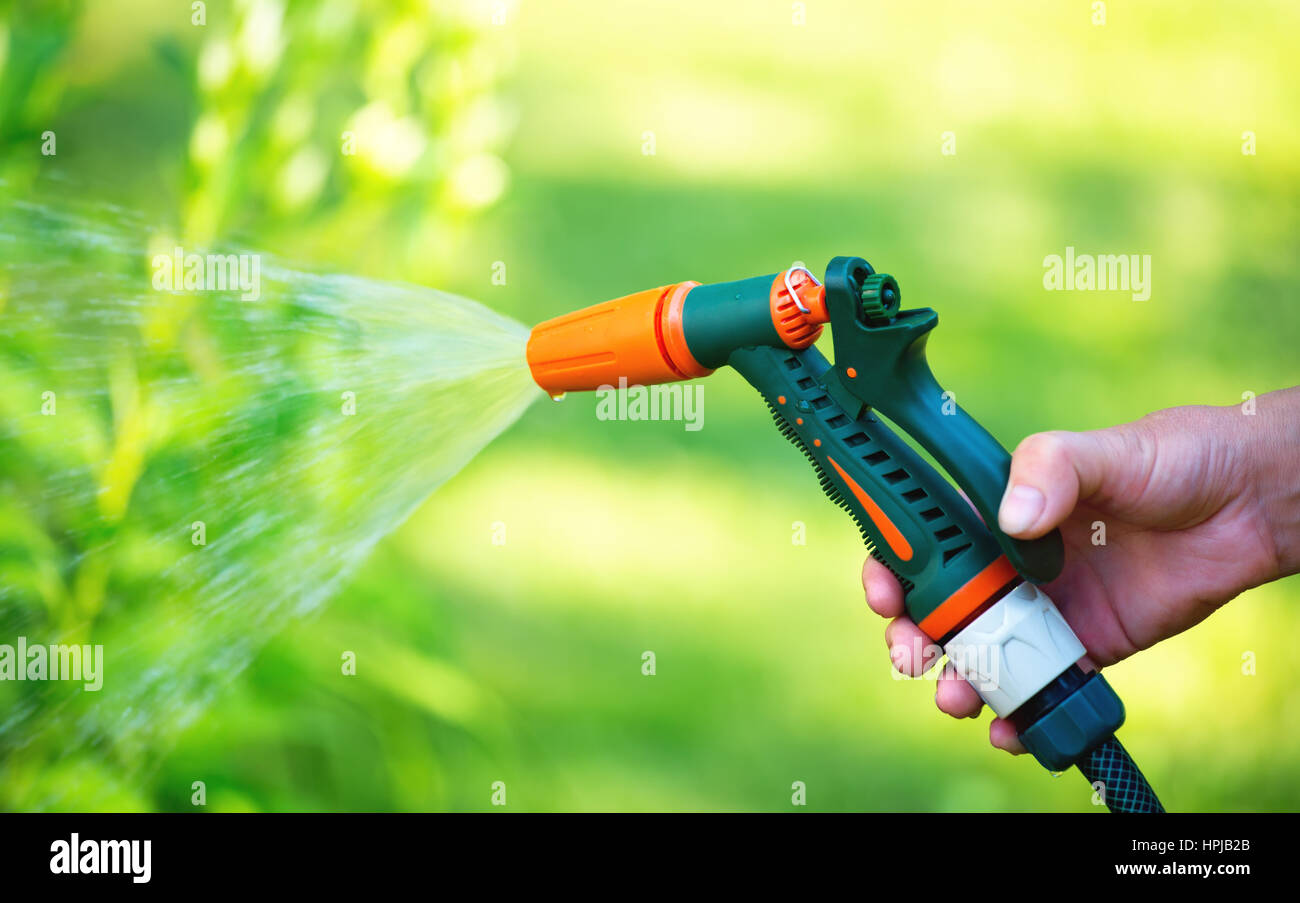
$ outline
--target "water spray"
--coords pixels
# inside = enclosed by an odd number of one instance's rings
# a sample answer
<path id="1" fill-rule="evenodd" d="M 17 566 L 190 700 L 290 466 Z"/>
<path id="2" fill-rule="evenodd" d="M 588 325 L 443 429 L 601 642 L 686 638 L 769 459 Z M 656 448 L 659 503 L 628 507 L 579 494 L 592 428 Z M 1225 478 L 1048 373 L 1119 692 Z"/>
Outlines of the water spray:
<path id="1" fill-rule="evenodd" d="M 926 359 L 926 342 L 939 317 L 932 308 L 902 310 L 900 284 L 859 257 L 837 257 L 829 263 L 822 282 L 803 266 L 744 280 L 706 285 L 684 282 L 635 293 L 546 321 L 533 328 L 526 352 L 533 378 L 551 397 L 621 384 L 649 385 L 707 376 L 722 365 L 732 366 L 763 396 L 781 433 L 808 457 L 827 496 L 856 520 L 871 556 L 888 567 L 902 585 L 907 612 L 997 715 L 1013 722 L 1026 749 L 1055 774 L 1075 765 L 1102 793 L 1112 812 L 1163 812 L 1147 781 L 1114 736 L 1126 717 L 1119 697 L 1100 674 L 1077 665 L 1086 650 L 1042 588 L 1061 573 L 1065 553 L 1059 530 L 1030 541 L 1008 536 L 997 527 L 997 509 L 1009 475 L 1010 455 L 939 386 Z M 956 487 L 878 417 L 877 412 L 919 443 L 955 481 Z M 814 346 L 828 322 L 832 327 L 834 364 Z"/>

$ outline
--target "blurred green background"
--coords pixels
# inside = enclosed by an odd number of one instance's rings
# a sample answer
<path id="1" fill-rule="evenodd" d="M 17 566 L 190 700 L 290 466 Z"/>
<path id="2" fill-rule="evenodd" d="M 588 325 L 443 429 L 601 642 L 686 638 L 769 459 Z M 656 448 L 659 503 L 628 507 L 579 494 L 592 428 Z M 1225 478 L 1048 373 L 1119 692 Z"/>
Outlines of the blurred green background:
<path id="1" fill-rule="evenodd" d="M 929 354 L 940 380 L 1008 446 L 1038 428 L 1096 428 L 1179 403 L 1227 403 L 1297 382 L 1300 68 L 1291 38 L 1300 22 L 1295 4 L 1105 3 L 1032 4 L 769 2 L 209 2 L 199 26 L 184 3 L 118 0 L 10 6 L 0 31 L 0 149 L 9 193 L 108 201 L 143 212 L 192 242 L 231 240 L 316 266 L 459 291 L 528 323 L 632 290 L 684 279 L 717 282 L 857 253 L 900 278 L 907 303 L 941 311 Z M 857 529 L 833 507 L 740 377 L 723 372 L 707 381 L 702 431 L 672 422 L 599 422 L 591 396 L 539 404 L 392 535 L 324 612 L 281 633 L 192 726 L 130 768 L 105 750 L 10 749 L 0 806 L 27 809 L 59 786 L 59 808 L 191 810 L 191 782 L 206 782 L 208 810 L 490 810 L 493 782 L 506 782 L 509 810 L 790 810 L 792 782 L 805 782 L 808 810 L 1096 810 L 1077 776 L 1053 777 L 987 746 L 985 725 L 938 715 L 931 682 L 891 680 L 880 623 L 863 605 Z M 1288 640 L 1300 627 L 1295 579 L 1250 592 L 1195 629 L 1107 672 L 1130 711 L 1122 736 L 1170 810 L 1295 810 L 1300 804 L 1300 710 Z M 1143 303 L 1122 292 L 1046 293 L 1042 259 L 1069 246 L 1083 253 L 1151 254 L 1153 292 Z M 358 676 L 339 675 L 338 636 L 358 652 Z M 340 152 L 344 131 L 362 136 L 357 155 Z M 40 155 L 45 130 L 57 133 L 57 156 Z M 656 653 L 657 674 L 642 676 L 642 652 Z M 806 523 L 807 545 L 791 543 L 793 522 Z"/>

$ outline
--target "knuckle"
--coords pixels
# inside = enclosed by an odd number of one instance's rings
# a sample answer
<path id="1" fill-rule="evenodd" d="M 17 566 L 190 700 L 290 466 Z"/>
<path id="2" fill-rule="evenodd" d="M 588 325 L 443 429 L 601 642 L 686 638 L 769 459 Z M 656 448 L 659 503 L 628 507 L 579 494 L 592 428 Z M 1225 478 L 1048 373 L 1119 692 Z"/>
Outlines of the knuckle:
<path id="1" fill-rule="evenodd" d="M 1024 438 L 1017 446 L 1014 453 L 1014 458 L 1031 461 L 1046 461 L 1055 460 L 1065 456 L 1067 445 L 1066 433 L 1062 431 L 1050 431 L 1032 434 Z"/>

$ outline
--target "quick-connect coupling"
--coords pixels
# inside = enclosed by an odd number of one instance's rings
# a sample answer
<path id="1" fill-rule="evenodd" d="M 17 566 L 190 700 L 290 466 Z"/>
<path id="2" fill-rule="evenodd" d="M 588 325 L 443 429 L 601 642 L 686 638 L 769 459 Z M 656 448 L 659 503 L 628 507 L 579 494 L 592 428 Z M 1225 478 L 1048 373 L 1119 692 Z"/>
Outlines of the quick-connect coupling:
<path id="1" fill-rule="evenodd" d="M 1058 772 L 1078 763 L 1090 752 L 1112 737 L 1125 720 L 1125 711 L 1121 700 L 1100 673 L 1084 673 L 1078 666 L 1074 666 L 1040 693 L 1039 698 L 1024 706 L 1025 711 L 1012 716 L 1023 745 L 1049 771 Z"/>
<path id="2" fill-rule="evenodd" d="M 956 668 L 980 693 L 981 697 L 999 717 L 1007 717 L 1085 654 L 1085 650 L 1050 598 L 1039 587 L 1022 582 L 954 635 L 944 648 Z"/>
<path id="3" fill-rule="evenodd" d="M 1084 672 L 1076 663 L 1086 651 L 1049 597 L 1039 587 L 1023 582 L 956 632 L 944 647 L 956 670 L 973 685 L 981 697 L 999 717 L 1009 718 L 1016 726 L 1023 744 L 1050 771 L 1063 771 L 1113 735 L 1125 719 L 1122 702 L 1100 674 Z"/>

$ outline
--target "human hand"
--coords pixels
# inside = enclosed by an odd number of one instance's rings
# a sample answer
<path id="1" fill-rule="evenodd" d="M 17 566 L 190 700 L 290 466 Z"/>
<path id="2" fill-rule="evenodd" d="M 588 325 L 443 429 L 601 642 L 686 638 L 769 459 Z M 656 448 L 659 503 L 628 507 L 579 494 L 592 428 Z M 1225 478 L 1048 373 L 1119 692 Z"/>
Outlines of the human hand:
<path id="1" fill-rule="evenodd" d="M 1060 527 L 1067 551 L 1061 577 L 1044 587 L 1088 652 L 1084 665 L 1107 666 L 1195 625 L 1244 590 L 1300 570 L 1300 387 L 1258 397 L 1255 416 L 1245 416 L 1239 407 L 1181 407 L 1156 412 L 1132 423 L 1090 432 L 1047 432 L 1028 436 L 1014 451 L 1008 484 L 999 512 L 999 526 L 1009 535 L 1029 540 Z M 906 675 L 918 676 L 937 660 L 937 648 L 905 614 L 901 586 L 884 566 L 869 557 L 861 575 L 869 606 L 890 621 L 884 634 L 893 666 Z M 935 705 L 953 717 L 978 717 L 983 705 L 974 688 L 947 664 L 938 681 Z M 995 718 L 990 727 L 991 744 L 1017 754 L 1025 752 L 1010 721 Z"/>

